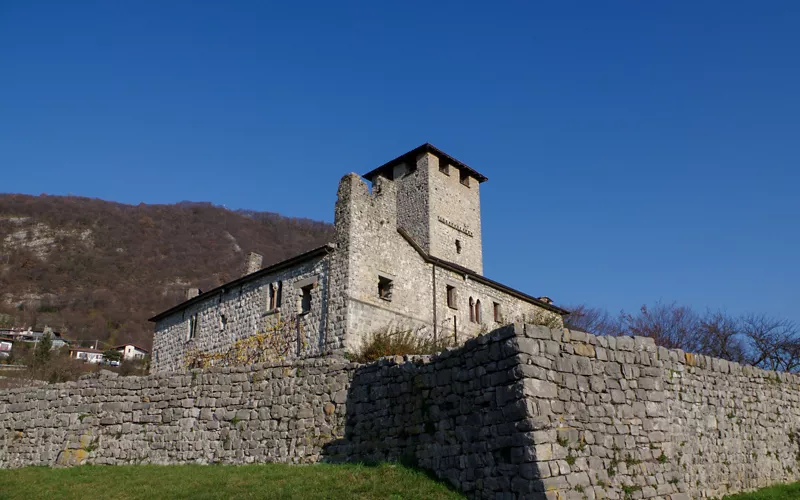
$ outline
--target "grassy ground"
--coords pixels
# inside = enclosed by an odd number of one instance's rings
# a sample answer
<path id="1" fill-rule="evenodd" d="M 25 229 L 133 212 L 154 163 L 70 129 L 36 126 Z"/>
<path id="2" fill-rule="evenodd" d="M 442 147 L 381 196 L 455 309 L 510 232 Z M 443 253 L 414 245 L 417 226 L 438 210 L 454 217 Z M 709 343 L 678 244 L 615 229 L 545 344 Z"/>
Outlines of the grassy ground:
<path id="1" fill-rule="evenodd" d="M 397 465 L 386 464 L 375 466 L 321 464 L 305 466 L 271 464 L 267 465 L 232 466 L 86 466 L 67 469 L 56 469 L 33 467 L 14 470 L 0 470 L 0 500 L 45 498 L 62 499 L 112 498 L 116 500 L 151 499 L 261 499 L 459 499 L 464 498 L 443 484 L 432 480 L 423 473 Z"/>
<path id="2" fill-rule="evenodd" d="M 800 499 L 800 483 L 792 483 L 794 484 L 776 486 L 760 490 L 750 493 L 744 493 L 736 495 L 727 496 L 722 500 L 793 500 Z"/>

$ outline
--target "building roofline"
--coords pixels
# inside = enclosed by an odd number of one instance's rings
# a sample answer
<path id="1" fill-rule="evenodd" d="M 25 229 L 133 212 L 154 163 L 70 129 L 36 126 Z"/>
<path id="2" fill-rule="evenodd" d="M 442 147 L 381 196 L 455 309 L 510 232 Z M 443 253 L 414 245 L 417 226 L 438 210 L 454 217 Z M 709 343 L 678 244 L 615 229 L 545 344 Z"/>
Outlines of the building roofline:
<path id="1" fill-rule="evenodd" d="M 102 354 L 104 351 L 92 348 L 74 347 L 76 348 L 72 348 L 68 349 L 71 351 L 84 352 L 98 353 Z"/>
<path id="2" fill-rule="evenodd" d="M 112 349 L 116 349 L 123 348 L 129 345 L 133 346 L 135 348 L 148 353 L 150 352 L 149 350 L 135 344 L 121 344 L 110 348 Z"/>
<path id="3" fill-rule="evenodd" d="M 377 174 L 382 173 L 399 163 L 409 163 L 416 164 L 416 157 L 422 153 L 432 153 L 439 157 L 447 160 L 449 164 L 455 167 L 466 171 L 480 183 L 487 181 L 487 177 L 481 174 L 462 162 L 456 159 L 429 143 L 425 143 L 411 150 L 384 164 L 361 176 L 371 181 Z"/>
<path id="4" fill-rule="evenodd" d="M 209 291 L 181 303 L 148 319 L 151 322 L 156 322 L 168 316 L 189 306 L 207 299 L 219 293 L 224 293 L 227 289 L 238 286 L 250 281 L 271 273 L 306 261 L 319 256 L 328 254 L 334 250 L 334 245 L 329 243 L 304 253 L 277 263 L 219 286 Z"/>
<path id="5" fill-rule="evenodd" d="M 421 247 L 416 242 L 410 234 L 403 228 L 398 228 L 398 232 L 423 258 L 427 263 L 431 263 L 443 268 L 462 274 L 468 275 L 471 279 L 520 299 L 561 315 L 569 315 L 571 312 L 543 301 L 517 290 L 485 277 L 469 269 L 462 266 L 430 255 Z"/>

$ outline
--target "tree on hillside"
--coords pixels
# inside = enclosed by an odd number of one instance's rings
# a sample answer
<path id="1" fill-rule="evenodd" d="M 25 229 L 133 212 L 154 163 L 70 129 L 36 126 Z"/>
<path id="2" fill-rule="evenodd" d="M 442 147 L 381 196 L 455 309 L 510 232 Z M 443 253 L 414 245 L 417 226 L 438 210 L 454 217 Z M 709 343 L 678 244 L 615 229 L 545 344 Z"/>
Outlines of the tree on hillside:
<path id="1" fill-rule="evenodd" d="M 39 367 L 46 365 L 51 356 L 52 342 L 52 338 L 50 333 L 45 333 L 36 345 L 34 353 L 34 366 Z"/>

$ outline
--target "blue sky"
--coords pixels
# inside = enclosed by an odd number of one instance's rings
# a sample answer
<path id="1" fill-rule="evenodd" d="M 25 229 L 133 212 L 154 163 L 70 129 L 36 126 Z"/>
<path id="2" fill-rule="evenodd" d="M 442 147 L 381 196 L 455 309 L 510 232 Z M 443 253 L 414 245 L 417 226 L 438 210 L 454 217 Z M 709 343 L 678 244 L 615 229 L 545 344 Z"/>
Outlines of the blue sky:
<path id="1" fill-rule="evenodd" d="M 800 202 L 796 193 L 800 182 L 800 3 L 794 2 L 287 2 L 28 2 L 4 0 L 0 10 L 0 192 L 72 194 L 137 204 L 192 200 L 331 221 L 338 179 L 349 171 L 362 173 L 424 142 L 431 142 L 490 178 L 482 187 L 485 275 L 532 294 L 552 296 L 558 303 L 585 303 L 618 311 L 661 300 L 739 312 L 757 311 L 800 321 Z"/>

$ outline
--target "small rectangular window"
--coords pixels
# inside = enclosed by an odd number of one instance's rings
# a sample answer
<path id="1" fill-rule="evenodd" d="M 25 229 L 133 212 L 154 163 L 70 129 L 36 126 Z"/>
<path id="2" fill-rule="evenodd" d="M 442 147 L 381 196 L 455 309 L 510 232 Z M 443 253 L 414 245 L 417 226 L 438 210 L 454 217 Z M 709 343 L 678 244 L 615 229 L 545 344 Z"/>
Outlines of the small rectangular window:
<path id="1" fill-rule="evenodd" d="M 382 299 L 388 301 L 392 301 L 393 287 L 393 281 L 390 279 L 379 275 L 378 280 L 378 296 Z"/>
<path id="2" fill-rule="evenodd" d="M 282 281 L 278 281 L 277 283 L 276 300 L 275 305 L 276 309 L 281 307 L 282 299 Z"/>
<path id="3" fill-rule="evenodd" d="M 493 311 L 494 321 L 498 323 L 502 322 L 501 309 L 501 307 L 499 303 L 495 302 L 493 304 Z"/>
<path id="4" fill-rule="evenodd" d="M 450 174 L 449 168 L 449 164 L 440 160 L 439 169 L 440 172 L 444 174 L 449 176 Z"/>
<path id="5" fill-rule="evenodd" d="M 312 297 L 311 292 L 312 292 L 313 284 L 301 287 L 302 294 L 301 299 L 301 314 L 304 314 L 310 312 L 311 308 Z"/>
<path id="6" fill-rule="evenodd" d="M 446 287 L 447 299 L 447 303 L 448 307 L 453 309 L 457 309 L 456 305 L 457 303 L 457 298 L 456 287 L 448 285 Z"/>
<path id="7" fill-rule="evenodd" d="M 470 177 L 468 172 L 462 169 L 461 171 L 460 169 L 460 183 L 467 187 L 470 187 Z"/>
<path id="8" fill-rule="evenodd" d="M 197 315 L 191 315 L 189 322 L 189 327 L 188 331 L 187 340 L 194 339 L 196 337 L 198 320 Z"/>
<path id="9" fill-rule="evenodd" d="M 462 245 L 460 240 L 455 240 L 455 245 L 457 254 L 460 254 L 462 249 Z"/>

